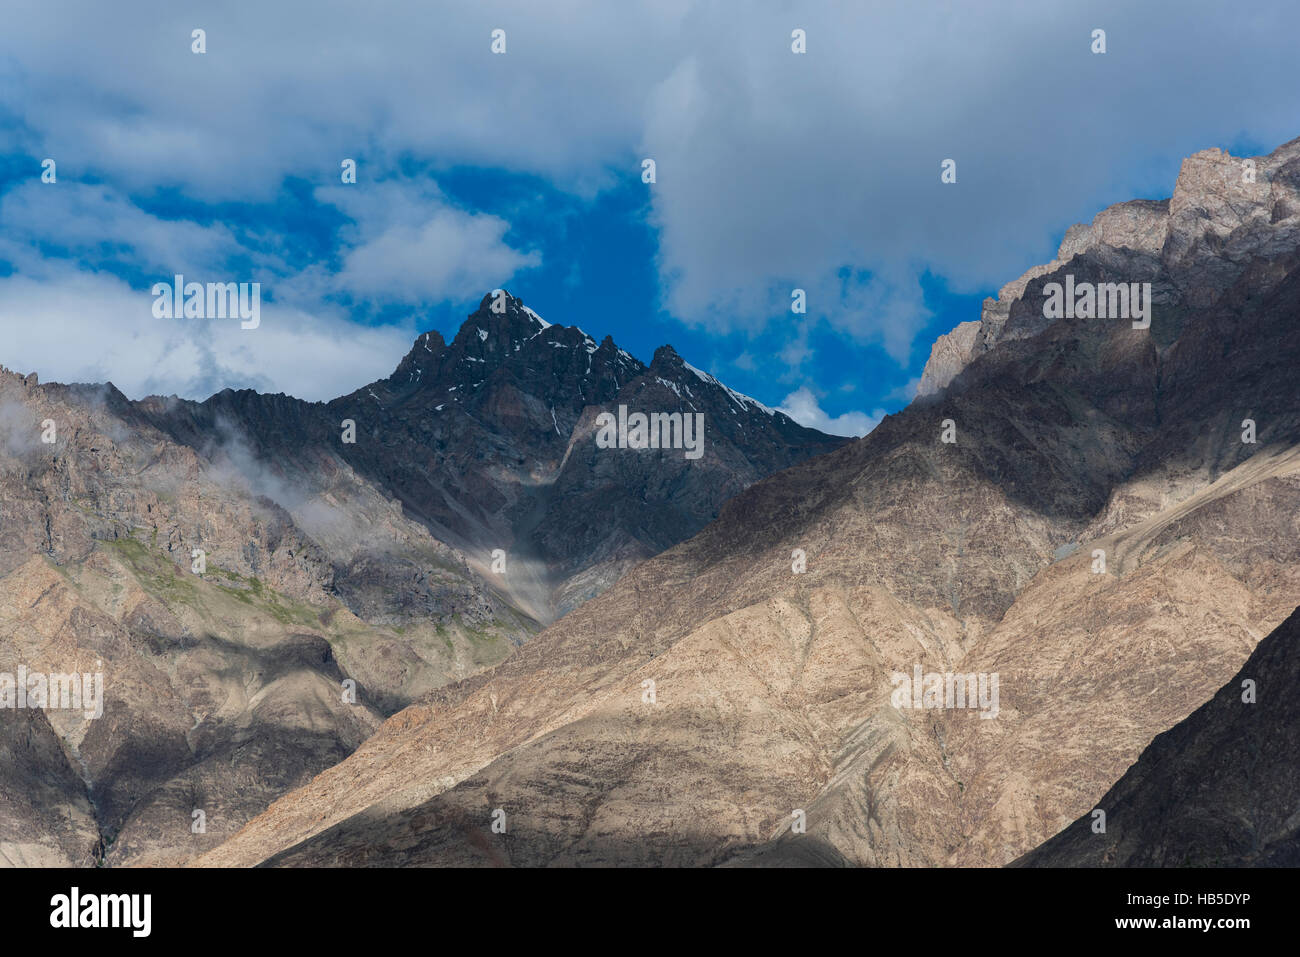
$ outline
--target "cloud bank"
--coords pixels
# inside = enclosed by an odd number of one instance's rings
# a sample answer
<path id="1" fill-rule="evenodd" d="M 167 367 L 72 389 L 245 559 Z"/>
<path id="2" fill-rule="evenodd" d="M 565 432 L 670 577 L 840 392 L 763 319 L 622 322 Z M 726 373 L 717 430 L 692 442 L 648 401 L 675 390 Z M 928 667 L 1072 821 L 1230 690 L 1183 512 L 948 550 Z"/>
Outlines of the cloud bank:
<path id="1" fill-rule="evenodd" d="M 120 383 L 184 391 L 243 381 L 294 393 L 309 377 L 301 356 L 351 385 L 401 356 L 396 333 L 349 322 L 349 304 L 408 305 L 476 296 L 543 262 L 547 253 L 512 235 L 510 218 L 454 205 L 436 187 L 443 172 L 474 166 L 536 176 L 578 197 L 639 176 L 643 157 L 657 160 L 657 182 L 646 187 L 662 304 L 681 323 L 716 332 L 798 329 L 788 307 L 791 288 L 807 291 L 808 318 L 907 367 L 930 318 L 920 280 L 929 273 L 965 293 L 993 289 L 1049 255 L 1065 226 L 1118 199 L 1167 195 L 1178 157 L 1240 138 L 1271 147 L 1296 135 L 1291 74 L 1300 7 L 1277 1 L 1238 7 L 1207 2 L 1086 2 L 1063 6 L 996 0 L 975 4 L 831 1 L 803 9 L 773 2 L 736 7 L 711 0 L 492 2 L 436 7 L 414 1 L 365 6 L 331 0 L 191 9 L 175 3 L 17 0 L 0 35 L 0 119 L 23 158 L 56 158 L 61 182 L 38 186 L 39 169 L 3 195 L 0 254 L 14 269 L 0 280 L 0 322 L 13 346 L 8 363 L 31 362 L 46 375 L 105 372 Z M 232 262 L 276 289 L 277 314 L 257 344 L 210 330 L 149 326 L 113 276 L 230 269 Z M 326 262 L 298 263 L 276 225 L 225 224 L 223 203 L 280 203 L 295 181 L 345 219 Z M 160 195 L 180 195 L 200 210 L 189 220 L 168 220 L 144 211 Z M 61 337 L 32 331 L 34 315 L 72 330 Z M 358 184 L 340 186 L 339 163 L 358 160 Z M 490 32 L 505 29 L 507 53 L 491 54 Z M 1107 53 L 1090 52 L 1093 29 L 1107 30 Z M 791 52 L 792 29 L 807 31 L 807 53 Z M 956 160 L 956 183 L 940 183 L 942 160 Z M 192 30 L 206 30 L 207 53 L 191 52 Z"/>

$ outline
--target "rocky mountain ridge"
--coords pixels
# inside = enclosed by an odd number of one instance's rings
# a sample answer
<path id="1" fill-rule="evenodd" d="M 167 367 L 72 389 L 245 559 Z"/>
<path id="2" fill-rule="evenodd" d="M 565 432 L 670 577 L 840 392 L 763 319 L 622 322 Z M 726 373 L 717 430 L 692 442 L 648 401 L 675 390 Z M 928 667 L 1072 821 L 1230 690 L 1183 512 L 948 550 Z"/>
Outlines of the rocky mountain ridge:
<path id="1" fill-rule="evenodd" d="M 1159 201 L 1135 200 L 1106 208 L 1088 224 L 1076 224 L 1068 229 L 1053 261 L 1033 267 L 1000 289 L 996 298 L 985 299 L 979 320 L 964 322 L 935 342 L 917 393 L 924 397 L 943 390 L 979 356 L 991 350 L 1003 337 L 1028 335 L 1041 326 L 1041 320 L 1008 324 L 1013 306 L 1024 301 L 1017 318 L 1029 316 L 1042 299 L 1026 296 L 1029 284 L 1059 270 L 1076 257 L 1125 258 L 1125 268 L 1135 275 L 1142 275 L 1159 262 L 1166 272 L 1158 300 L 1172 306 L 1205 307 L 1214 300 L 1210 289 L 1225 289 L 1259 251 L 1271 258 L 1277 251 L 1264 245 L 1280 241 L 1276 231 L 1264 227 L 1295 217 L 1296 181 L 1299 174 L 1293 141 L 1264 157 L 1240 158 L 1214 147 L 1185 158 L 1171 198 Z M 1215 271 L 1213 283 L 1200 282 L 1197 273 L 1207 268 Z M 1290 240 L 1285 230 L 1281 242 Z"/>
<path id="2" fill-rule="evenodd" d="M 607 338 L 600 344 L 576 327 L 549 324 L 506 290 L 485 296 L 448 345 L 436 331 L 422 334 L 390 377 L 323 404 L 252 393 L 222 393 L 202 404 L 146 401 L 151 423 L 188 444 L 200 444 L 220 420 L 242 434 L 259 461 L 290 469 L 302 449 L 326 449 L 401 505 L 405 515 L 426 526 L 434 537 L 461 552 L 476 570 L 489 575 L 519 610 L 545 624 L 598 593 L 630 566 L 694 533 L 712 519 L 727 498 L 771 472 L 842 445 L 847 440 L 818 433 L 736 392 L 686 364 L 669 345 L 659 348 L 648 368 Z M 702 459 L 688 462 L 677 449 L 601 450 L 595 443 L 595 416 L 621 405 L 650 412 L 704 413 L 706 438 Z M 355 422 L 356 442 L 339 440 L 344 421 Z M 497 548 L 507 556 L 504 574 L 490 571 Z"/>

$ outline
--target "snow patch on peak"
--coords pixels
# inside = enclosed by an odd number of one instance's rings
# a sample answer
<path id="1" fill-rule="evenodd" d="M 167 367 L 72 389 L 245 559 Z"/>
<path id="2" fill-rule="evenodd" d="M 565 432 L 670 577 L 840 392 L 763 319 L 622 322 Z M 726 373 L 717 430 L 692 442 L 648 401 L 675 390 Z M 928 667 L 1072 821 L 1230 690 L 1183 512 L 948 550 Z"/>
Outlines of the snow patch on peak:
<path id="1" fill-rule="evenodd" d="M 656 376 L 656 381 L 665 387 L 670 389 L 680 397 L 681 397 L 681 391 L 677 383 L 665 379 L 661 377 Z"/>
<path id="2" fill-rule="evenodd" d="M 690 371 L 695 374 L 698 378 L 707 383 L 721 385 L 721 384 L 716 378 L 705 372 L 682 360 L 683 366 Z"/>
<path id="3" fill-rule="evenodd" d="M 522 311 L 540 324 L 542 330 L 550 328 L 552 324 L 544 320 L 540 315 L 530 308 L 526 306 L 522 306 Z"/>
<path id="4" fill-rule="evenodd" d="M 777 415 L 776 411 L 753 398 L 735 391 L 707 373 L 682 360 L 682 364 L 702 381 L 715 386 L 725 391 L 732 400 L 743 409 L 748 405 L 773 417 Z"/>

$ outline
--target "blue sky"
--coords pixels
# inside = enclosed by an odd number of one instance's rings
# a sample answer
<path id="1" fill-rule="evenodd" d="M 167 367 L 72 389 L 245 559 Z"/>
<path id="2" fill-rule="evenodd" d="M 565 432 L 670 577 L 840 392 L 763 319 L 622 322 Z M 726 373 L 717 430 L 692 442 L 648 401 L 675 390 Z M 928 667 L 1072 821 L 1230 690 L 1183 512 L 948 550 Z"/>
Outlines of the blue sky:
<path id="1" fill-rule="evenodd" d="M 908 401 L 935 336 L 978 314 L 982 298 L 1053 254 L 1066 228 L 1116 201 L 1169 196 L 1183 156 L 1212 146 L 1251 156 L 1300 135 L 1292 51 L 1300 16 L 1295 4 L 1125 3 L 759 3 L 745 6 L 690 0 L 474 4 L 287 2 L 270 5 L 16 1 L 0 45 L 0 364 L 60 381 L 113 381 L 133 398 L 152 392 L 200 397 L 230 385 L 326 399 L 389 373 L 418 333 L 433 327 L 449 337 L 485 292 L 503 285 L 548 319 L 614 339 L 645 362 L 663 342 L 738 389 L 817 427 L 857 434 Z M 263 325 L 153 318 L 150 286 L 178 272 L 198 281 L 261 281 Z M 793 287 L 808 290 L 808 315 L 789 313 Z M 339 182 L 342 159 L 358 161 L 357 184 Z M 940 162 L 957 160 L 957 183 L 940 183 Z M 807 31 L 807 54 L 790 51 L 792 29 Z M 57 183 L 41 183 L 41 161 L 57 161 Z M 641 182 L 644 157 L 656 159 L 657 182 Z M 506 30 L 506 53 L 491 53 L 492 30 Z M 1090 51 L 1095 28 L 1106 29 L 1106 53 Z M 193 53 L 192 30 L 202 28 L 207 52 Z"/>

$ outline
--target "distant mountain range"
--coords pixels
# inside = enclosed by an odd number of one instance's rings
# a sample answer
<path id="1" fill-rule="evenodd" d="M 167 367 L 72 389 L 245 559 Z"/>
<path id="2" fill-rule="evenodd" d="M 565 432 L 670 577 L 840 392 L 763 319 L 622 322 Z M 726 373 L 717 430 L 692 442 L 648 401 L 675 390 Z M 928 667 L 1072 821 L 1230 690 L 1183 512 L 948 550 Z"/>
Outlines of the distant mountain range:
<path id="1" fill-rule="evenodd" d="M 693 534 L 710 521 L 728 498 L 772 472 L 843 445 L 847 440 L 808 429 L 687 364 L 669 345 L 659 348 L 648 368 L 607 337 L 599 344 L 579 328 L 550 324 L 506 291 L 485 296 L 448 345 L 436 331 L 422 334 L 391 376 L 324 405 L 246 391 L 225 391 L 202 403 L 148 399 L 136 407 L 156 428 L 190 447 L 206 448 L 217 435 L 234 434 L 263 465 L 309 483 L 319 454 L 331 454 L 402 506 L 403 513 L 459 552 L 520 610 L 545 625 L 608 587 L 626 568 Z M 620 455 L 597 454 L 595 416 L 622 405 L 634 410 L 704 414 L 707 432 L 704 455 L 687 462 L 681 452 L 663 449 Z M 495 548 L 506 553 L 506 573 L 489 573 Z M 355 443 L 341 441 L 344 420 L 355 422 Z"/>

